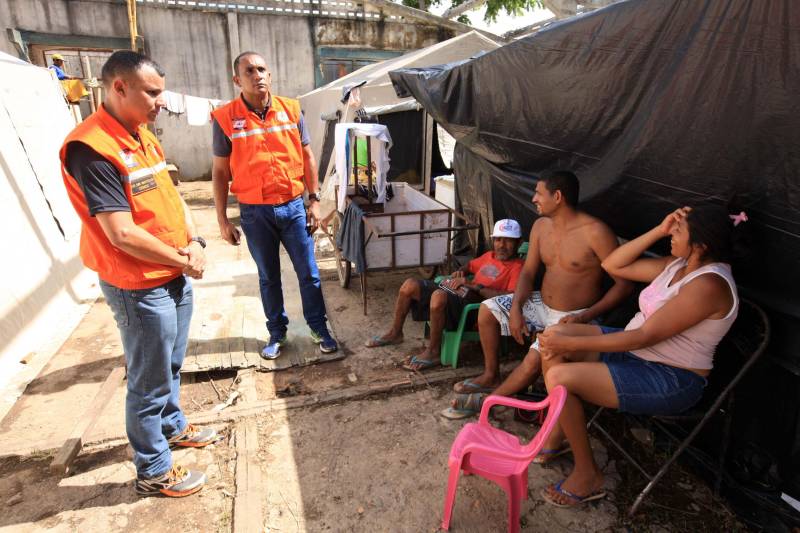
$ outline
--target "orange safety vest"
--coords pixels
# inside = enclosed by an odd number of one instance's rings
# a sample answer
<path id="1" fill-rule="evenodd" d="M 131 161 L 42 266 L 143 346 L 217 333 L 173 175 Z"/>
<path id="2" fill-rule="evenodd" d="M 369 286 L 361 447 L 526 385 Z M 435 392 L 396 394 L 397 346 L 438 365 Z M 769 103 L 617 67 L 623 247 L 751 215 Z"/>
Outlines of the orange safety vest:
<path id="1" fill-rule="evenodd" d="M 298 100 L 272 95 L 270 107 L 263 121 L 246 106 L 241 96 L 216 109 L 212 114 L 223 131 L 231 141 L 230 167 L 232 176 L 231 192 L 236 195 L 240 202 L 251 204 L 279 204 L 287 202 L 301 194 L 305 190 L 303 149 L 298 126 L 300 115 L 300 105 Z"/>
<path id="2" fill-rule="evenodd" d="M 182 268 L 147 262 L 136 258 L 113 246 L 95 217 L 90 216 L 85 196 L 78 182 L 69 172 L 65 165 L 66 147 L 71 142 L 83 142 L 115 166 L 123 179 L 124 188 L 134 222 L 166 244 L 176 249 L 188 245 L 189 237 L 182 203 L 167 170 L 163 152 L 155 136 L 143 126 L 138 128 L 139 142 L 102 106 L 75 128 L 66 138 L 60 150 L 61 169 L 68 195 L 82 223 L 80 254 L 85 266 L 98 273 L 101 279 L 117 287 L 128 290 L 150 288 L 163 284 L 182 274 Z"/>

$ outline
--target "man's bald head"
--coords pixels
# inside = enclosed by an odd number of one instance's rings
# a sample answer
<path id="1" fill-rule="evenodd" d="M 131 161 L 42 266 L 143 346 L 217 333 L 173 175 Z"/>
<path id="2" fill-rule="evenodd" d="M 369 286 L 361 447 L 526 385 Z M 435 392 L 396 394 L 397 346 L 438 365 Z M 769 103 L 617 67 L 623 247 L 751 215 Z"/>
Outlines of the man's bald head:
<path id="1" fill-rule="evenodd" d="M 264 59 L 259 53 L 252 51 L 245 51 L 240 54 L 234 59 L 233 64 L 233 72 L 234 76 L 240 76 L 239 70 L 239 66 L 241 62 L 245 57 L 254 56 Z"/>

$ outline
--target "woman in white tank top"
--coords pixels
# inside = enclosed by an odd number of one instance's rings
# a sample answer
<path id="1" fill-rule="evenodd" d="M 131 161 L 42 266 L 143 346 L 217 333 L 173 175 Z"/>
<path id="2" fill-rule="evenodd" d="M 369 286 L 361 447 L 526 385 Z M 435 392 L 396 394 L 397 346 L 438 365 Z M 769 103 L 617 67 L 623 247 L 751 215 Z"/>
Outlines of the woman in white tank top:
<path id="1" fill-rule="evenodd" d="M 572 506 L 605 496 L 602 473 L 595 462 L 589 444 L 582 401 L 627 412 L 646 414 L 672 414 L 684 411 L 699 401 L 712 365 L 715 348 L 737 317 L 738 298 L 730 267 L 727 263 L 733 225 L 726 211 L 717 207 L 690 208 L 684 207 L 669 214 L 657 227 L 619 247 L 606 258 L 602 266 L 610 275 L 634 281 L 650 283 L 639 297 L 640 310 L 624 330 L 581 324 L 563 324 L 546 329 L 538 338 L 547 388 L 564 385 L 570 393 L 556 428 L 543 448 L 543 453 L 555 455 L 564 451 L 563 438 L 567 439 L 575 460 L 574 470 L 566 479 L 543 490 L 542 495 L 549 503 L 559 506 Z M 658 241 L 670 237 L 671 255 L 663 258 L 642 258 L 643 253 Z"/>

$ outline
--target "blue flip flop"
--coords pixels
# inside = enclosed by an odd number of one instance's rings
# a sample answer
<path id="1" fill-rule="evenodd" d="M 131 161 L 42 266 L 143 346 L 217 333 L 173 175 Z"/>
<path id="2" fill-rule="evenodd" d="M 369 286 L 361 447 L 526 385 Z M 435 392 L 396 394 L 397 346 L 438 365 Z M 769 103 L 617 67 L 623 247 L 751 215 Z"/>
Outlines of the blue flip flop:
<path id="1" fill-rule="evenodd" d="M 440 412 L 442 417 L 452 420 L 458 420 L 477 415 L 481 409 L 483 401 L 487 396 L 487 394 L 474 392 L 476 393 L 456 394 L 456 403 L 457 407 L 449 407 Z"/>
<path id="2" fill-rule="evenodd" d="M 494 388 L 484 387 L 474 382 L 470 379 L 466 379 L 454 385 L 454 392 L 458 394 L 481 393 L 489 394 L 489 393 L 493 392 Z M 469 389 L 467 390 L 456 390 L 455 387 L 460 385 L 464 389 Z"/>
<path id="3" fill-rule="evenodd" d="M 533 463 L 542 465 L 547 464 L 553 461 L 557 458 L 567 453 L 571 452 L 571 448 L 567 442 L 563 442 L 559 448 L 553 449 L 542 449 L 532 461 Z"/>
<path id="4" fill-rule="evenodd" d="M 381 347 L 400 344 L 404 341 L 402 340 L 389 340 L 385 339 L 380 335 L 376 335 L 366 341 L 364 345 L 369 348 Z"/>
<path id="5" fill-rule="evenodd" d="M 584 496 L 579 496 L 562 488 L 562 485 L 565 479 L 551 486 L 556 492 L 567 497 L 573 501 L 573 503 L 566 504 L 560 503 L 552 499 L 547 489 L 548 487 L 541 490 L 541 495 L 546 502 L 560 508 L 567 508 L 574 507 L 593 501 L 605 498 L 607 494 L 605 490 L 599 489 Z"/>
<path id="6" fill-rule="evenodd" d="M 439 359 L 433 360 L 429 360 L 418 358 L 415 354 L 408 362 L 403 365 L 403 368 L 410 371 L 417 371 L 421 372 L 441 365 L 441 361 Z M 420 368 L 413 368 L 412 365 L 418 365 Z"/>

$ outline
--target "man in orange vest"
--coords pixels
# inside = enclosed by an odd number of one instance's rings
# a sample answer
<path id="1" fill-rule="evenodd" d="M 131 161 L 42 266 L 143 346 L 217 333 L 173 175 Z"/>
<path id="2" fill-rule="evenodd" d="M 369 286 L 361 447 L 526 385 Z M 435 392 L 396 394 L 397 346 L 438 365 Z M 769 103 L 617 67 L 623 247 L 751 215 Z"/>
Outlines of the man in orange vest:
<path id="1" fill-rule="evenodd" d="M 213 166 L 212 173 L 216 209 L 221 235 L 230 244 L 239 245 L 239 232 L 228 219 L 226 209 L 229 191 L 236 195 L 240 205 L 241 223 L 250 252 L 258 267 L 261 298 L 270 339 L 260 355 L 267 359 L 277 359 L 286 340 L 288 320 L 284 307 L 280 270 L 279 245 L 283 244 L 292 262 L 299 281 L 303 313 L 314 340 L 324 354 L 336 351 L 339 346 L 328 331 L 325 308 L 318 268 L 315 261 L 312 234 L 320 220 L 317 169 L 300 106 L 297 100 L 271 94 L 271 74 L 263 57 L 254 52 L 243 52 L 233 62 L 233 82 L 241 88 L 241 95 L 213 112 Z M 308 191 L 309 207 L 308 221 L 301 194 Z"/>
<path id="2" fill-rule="evenodd" d="M 201 279 L 205 265 L 204 240 L 198 236 L 187 207 L 171 182 L 161 145 L 145 125 L 155 119 L 163 104 L 164 72 L 154 61 L 130 50 L 113 53 L 101 70 L 107 97 L 101 107 L 68 135 L 60 151 L 64 183 L 71 201 L 82 222 L 80 253 L 85 265 L 99 274 L 101 290 L 112 310 L 121 335 L 127 366 L 126 429 L 137 471 L 135 490 L 140 495 L 186 496 L 200 490 L 206 481 L 206 474 L 173 463 L 170 446 L 203 447 L 217 439 L 215 430 L 189 425 L 179 405 L 180 371 L 186 350 L 193 298 L 192 287 L 186 276 Z"/>

